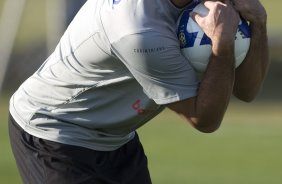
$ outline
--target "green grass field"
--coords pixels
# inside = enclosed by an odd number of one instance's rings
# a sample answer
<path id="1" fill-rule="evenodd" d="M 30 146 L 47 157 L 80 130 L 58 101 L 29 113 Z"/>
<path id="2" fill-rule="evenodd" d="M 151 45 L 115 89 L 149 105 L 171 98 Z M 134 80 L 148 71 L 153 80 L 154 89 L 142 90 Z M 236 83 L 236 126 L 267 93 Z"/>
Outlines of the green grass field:
<path id="1" fill-rule="evenodd" d="M 210 134 L 204 134 L 198 132 L 185 123 L 178 117 L 170 111 L 166 111 L 156 118 L 151 121 L 139 130 L 139 134 L 142 141 L 149 160 L 149 165 L 154 184 L 187 184 L 185 183 L 197 184 L 282 184 L 282 178 L 282 103 L 268 103 L 256 102 L 249 104 L 240 103 L 237 101 L 233 101 L 230 106 L 221 127 L 217 132 Z M 17 38 L 16 48 L 19 49 L 35 42 L 45 36 L 46 29 L 44 15 L 44 4 L 45 0 L 41 1 L 35 0 L 28 0 L 28 1 L 19 34 Z M 8 98 L 0 98 L 0 184 L 17 184 L 21 183 L 10 148 L 7 130 L 7 122 Z M 282 1 L 261 0 L 268 12 L 268 26 L 271 34 L 276 34 L 281 35 L 276 38 L 281 40 L 282 27 L 281 14 Z M 0 8 L 3 4 L 3 0 L 0 0 Z M 279 55 L 281 56 L 280 48 L 278 49 Z"/>
<path id="2" fill-rule="evenodd" d="M 10 147 L 8 133 L 7 125 L 7 121 L 8 105 L 7 98 L 1 98 L 0 96 L 0 147 L 0 183 L 7 184 L 19 184 L 20 180 L 17 172 L 15 163 L 13 159 Z"/>
<path id="3" fill-rule="evenodd" d="M 152 177 L 154 184 L 184 184 L 188 183 L 197 184 L 263 184 L 267 183 L 272 184 L 282 184 L 282 161 L 281 157 L 282 153 L 282 146 L 281 142 L 282 136 L 282 113 L 281 104 L 264 104 L 256 102 L 249 104 L 239 103 L 232 102 L 229 108 L 221 127 L 217 132 L 210 134 L 199 133 L 184 122 L 172 112 L 166 111 L 151 121 L 139 130 L 139 134 L 147 154 Z M 10 149 L 7 131 L 7 99 L 1 99 L 0 114 L 0 141 L 1 146 L 0 153 L 0 183 L 7 184 L 16 184 L 20 183 L 19 177 L 16 168 Z"/>
<path id="4" fill-rule="evenodd" d="M 281 104 L 274 105 L 272 104 L 238 104 L 232 103 L 219 130 L 212 134 L 203 134 L 196 131 L 186 124 L 181 122 L 179 118 L 172 113 L 167 111 L 159 117 L 154 120 L 139 131 L 149 158 L 153 181 L 158 184 L 170 184 L 172 183 L 183 184 L 187 183 L 200 184 L 206 183 L 211 184 L 266 184 L 264 183 L 278 184 L 282 183 L 282 159 L 280 158 L 282 154 L 282 147 L 281 143 L 282 133 L 282 114 Z"/>

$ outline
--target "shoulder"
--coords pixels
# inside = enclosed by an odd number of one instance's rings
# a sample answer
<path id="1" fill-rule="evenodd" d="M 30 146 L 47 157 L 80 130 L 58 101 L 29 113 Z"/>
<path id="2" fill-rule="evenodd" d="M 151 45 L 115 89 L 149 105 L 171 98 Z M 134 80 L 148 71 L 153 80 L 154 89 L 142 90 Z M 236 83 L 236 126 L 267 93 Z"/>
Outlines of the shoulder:
<path id="1" fill-rule="evenodd" d="M 176 36 L 172 35 L 166 35 L 158 32 L 152 31 L 147 31 L 149 32 L 144 32 L 132 34 L 124 36 L 111 44 L 114 51 L 115 52 L 122 53 L 131 54 L 137 57 L 141 57 L 145 59 L 149 59 L 149 58 L 157 60 L 164 58 L 166 57 L 164 56 L 169 56 L 171 53 L 174 57 L 176 53 L 177 54 L 180 54 L 180 49 L 179 42 Z"/>

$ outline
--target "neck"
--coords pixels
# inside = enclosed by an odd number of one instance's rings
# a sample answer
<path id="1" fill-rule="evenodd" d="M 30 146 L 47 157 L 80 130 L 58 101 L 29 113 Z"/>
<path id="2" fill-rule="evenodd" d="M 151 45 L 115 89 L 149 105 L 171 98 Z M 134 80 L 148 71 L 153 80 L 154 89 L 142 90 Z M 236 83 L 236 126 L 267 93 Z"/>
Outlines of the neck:
<path id="1" fill-rule="evenodd" d="M 171 1 L 176 7 L 181 8 L 182 8 L 189 4 L 192 0 L 171 0 Z"/>

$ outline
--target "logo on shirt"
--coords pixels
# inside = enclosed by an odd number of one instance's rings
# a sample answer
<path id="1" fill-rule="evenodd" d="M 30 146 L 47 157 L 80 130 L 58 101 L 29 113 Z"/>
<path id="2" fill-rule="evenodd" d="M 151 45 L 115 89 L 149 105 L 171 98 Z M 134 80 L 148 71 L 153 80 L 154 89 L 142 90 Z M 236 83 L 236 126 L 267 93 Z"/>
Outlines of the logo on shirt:
<path id="1" fill-rule="evenodd" d="M 149 113 L 154 112 L 154 110 L 151 110 L 143 108 L 141 104 L 141 100 L 139 99 L 137 100 L 132 104 L 132 108 L 139 114 L 137 115 L 145 115 Z"/>
<path id="2" fill-rule="evenodd" d="M 134 54 L 135 53 L 146 54 L 157 52 L 158 52 L 166 50 L 166 48 L 164 47 L 158 47 L 156 48 L 137 48 L 133 49 Z"/>

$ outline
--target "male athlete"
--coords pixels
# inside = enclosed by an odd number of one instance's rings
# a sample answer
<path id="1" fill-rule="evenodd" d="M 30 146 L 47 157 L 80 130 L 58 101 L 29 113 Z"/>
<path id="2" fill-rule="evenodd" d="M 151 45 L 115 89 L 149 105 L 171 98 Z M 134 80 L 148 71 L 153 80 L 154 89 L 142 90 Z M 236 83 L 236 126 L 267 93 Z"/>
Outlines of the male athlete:
<path id="1" fill-rule="evenodd" d="M 207 16 L 202 17 L 197 14 L 192 15 L 212 41 L 212 53 L 207 70 L 199 83 L 196 73 L 181 54 L 176 32 L 176 22 L 182 10 L 196 5 L 200 0 L 88 0 L 71 23 L 60 41 L 55 51 L 35 73 L 23 83 L 12 97 L 10 103 L 10 117 L 9 122 L 11 143 L 13 151 L 23 182 L 30 184 L 81 184 L 146 184 L 151 183 L 146 157 L 135 130 L 158 114 L 166 107 L 174 111 L 181 116 L 195 128 L 202 132 L 213 132 L 219 127 L 232 94 L 244 101 L 252 101 L 259 90 L 268 68 L 268 53 L 266 27 L 266 12 L 258 0 L 238 0 L 204 1 L 205 6 L 211 10 Z M 250 49 L 244 62 L 235 71 L 234 64 L 234 39 L 239 21 L 239 14 L 250 23 L 252 37 Z"/>

